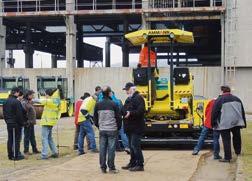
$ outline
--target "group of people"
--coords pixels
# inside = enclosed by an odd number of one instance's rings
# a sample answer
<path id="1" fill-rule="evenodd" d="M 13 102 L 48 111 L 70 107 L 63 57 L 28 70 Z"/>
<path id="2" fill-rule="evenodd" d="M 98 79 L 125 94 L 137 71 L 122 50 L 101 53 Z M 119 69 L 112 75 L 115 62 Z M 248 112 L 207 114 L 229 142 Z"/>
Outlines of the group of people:
<path id="1" fill-rule="evenodd" d="M 107 167 L 110 173 L 119 173 L 115 166 L 115 153 L 119 135 L 125 150 L 130 156 L 129 163 L 121 168 L 133 171 L 144 171 L 144 159 L 141 147 L 141 137 L 144 131 L 145 124 L 144 120 L 145 108 L 145 103 L 143 97 L 137 92 L 134 83 L 128 82 L 122 90 L 126 90 L 127 98 L 124 104 L 116 98 L 115 94 L 109 86 L 100 87 L 96 86 L 93 96 L 86 92 L 75 104 L 75 121 L 76 129 L 74 149 L 78 149 L 78 155 L 84 155 L 84 138 L 87 137 L 88 148 L 93 153 L 99 153 L 100 167 L 102 173 L 107 173 Z M 5 121 L 7 125 L 8 135 L 7 148 L 9 160 L 21 160 L 25 158 L 20 149 L 22 130 L 24 127 L 24 155 L 30 155 L 29 148 L 30 142 L 34 154 L 41 154 L 41 159 L 48 159 L 48 146 L 52 153 L 50 157 L 58 158 L 58 150 L 52 138 L 52 130 L 61 116 L 60 107 L 60 100 L 58 90 L 46 89 L 46 98 L 38 100 L 34 99 L 34 93 L 31 89 L 24 94 L 18 87 L 12 89 L 9 97 L 3 105 L 3 113 Z M 241 100 L 232 94 L 229 86 L 221 86 L 222 94 L 216 99 L 211 100 L 206 107 L 205 116 L 205 121 L 197 145 L 195 146 L 192 154 L 197 155 L 202 148 L 208 133 L 213 129 L 213 142 L 214 158 L 222 162 L 229 162 L 232 158 L 230 133 L 232 132 L 233 136 L 233 145 L 236 155 L 241 155 L 241 136 L 240 129 L 245 128 L 246 124 L 245 112 Z M 36 101 L 43 104 L 44 108 L 40 123 L 41 126 L 42 148 L 41 152 L 37 148 L 34 127 L 36 123 L 36 112 L 33 103 Z M 93 128 L 93 123 L 99 130 L 99 152 L 95 140 L 95 134 Z M 224 159 L 220 155 L 220 151 L 219 138 L 221 134 L 224 150 Z"/>
<path id="2" fill-rule="evenodd" d="M 75 108 L 75 117 L 76 131 L 74 148 L 78 150 L 78 154 L 81 155 L 85 154 L 84 149 L 84 139 L 86 135 L 87 137 L 88 148 L 93 153 L 99 152 L 100 167 L 102 173 L 107 173 L 107 167 L 110 173 L 119 173 L 114 164 L 116 147 L 120 135 L 124 149 L 130 156 L 130 160 L 128 164 L 121 168 L 133 171 L 144 171 L 144 160 L 141 148 L 141 136 L 144 130 L 144 122 L 145 104 L 143 99 L 136 90 L 135 84 L 128 82 L 123 89 L 127 92 L 128 97 L 123 105 L 121 101 L 117 99 L 114 93 L 108 85 L 102 88 L 98 85 L 95 89 L 95 93 L 91 96 L 89 93 L 85 93 L 76 103 Z M 99 130 L 99 151 L 97 149 L 95 140 L 95 136 L 92 124 L 94 124 Z"/>
<path id="3" fill-rule="evenodd" d="M 102 173 L 107 173 L 107 166 L 110 173 L 119 173 L 114 164 L 116 147 L 120 135 L 124 151 L 130 154 L 130 159 L 128 164 L 121 168 L 133 171 L 144 171 L 144 159 L 141 147 L 141 136 L 144 130 L 144 124 L 145 103 L 143 98 L 138 93 L 134 84 L 130 82 L 123 88 L 128 96 L 124 104 L 120 100 L 116 98 L 115 94 L 109 86 L 102 87 L 96 86 L 93 96 L 86 92 L 75 104 L 75 122 L 76 126 L 75 143 L 74 148 L 78 150 L 78 155 L 84 155 L 84 138 L 87 137 L 88 147 L 92 153 L 99 153 L 100 162 L 100 166 Z M 29 151 L 29 144 L 31 143 L 33 154 L 41 154 L 41 159 L 49 159 L 48 148 L 50 148 L 52 153 L 50 157 L 54 158 L 58 158 L 58 150 L 54 142 L 52 135 L 53 128 L 57 123 L 61 115 L 60 108 L 60 104 L 59 91 L 48 89 L 44 98 L 34 99 L 34 92 L 30 90 L 24 93 L 17 87 L 12 89 L 9 97 L 3 105 L 3 113 L 5 121 L 7 125 L 8 135 L 7 148 L 9 160 L 21 160 L 25 158 L 25 155 L 32 155 Z M 44 105 L 42 116 L 40 121 L 41 129 L 41 136 L 42 148 L 41 152 L 37 148 L 34 127 L 36 123 L 36 114 L 34 102 Z M 95 134 L 93 128 L 93 123 L 99 130 L 99 152 L 95 140 Z M 20 148 L 22 133 L 24 131 L 24 154 L 21 153 Z"/>
<path id="4" fill-rule="evenodd" d="M 57 122 L 60 117 L 60 99 L 56 96 L 54 99 L 53 94 L 58 90 L 52 90 L 50 89 L 46 90 L 46 95 L 45 99 L 38 100 L 34 99 L 34 91 L 30 90 L 26 91 L 25 93 L 20 89 L 18 87 L 14 87 L 11 91 L 10 95 L 6 101 L 3 106 L 3 113 L 4 119 L 7 125 L 8 139 L 7 144 L 8 158 L 11 160 L 21 160 L 25 158 L 25 155 L 30 155 L 32 154 L 29 150 L 29 144 L 31 144 L 33 154 L 39 154 L 41 153 L 41 159 L 48 159 L 48 144 L 52 152 L 51 157 L 58 157 L 58 152 L 53 140 L 52 135 L 52 128 Z M 42 127 L 41 131 L 42 133 L 42 151 L 40 152 L 37 148 L 34 126 L 36 123 L 36 113 L 34 105 L 33 106 L 34 101 L 43 104 L 44 108 L 40 123 Z M 22 132 L 24 132 L 24 153 L 23 155 L 20 150 L 20 145 L 22 138 Z"/>
<path id="5" fill-rule="evenodd" d="M 24 154 L 30 154 L 29 149 L 29 145 L 31 142 L 32 149 L 34 154 L 37 154 L 41 152 L 37 148 L 34 130 L 34 126 L 36 123 L 36 113 L 31 101 L 33 100 L 34 92 L 30 90 L 24 94 L 19 88 L 16 87 L 11 90 L 11 93 L 5 104 L 3 106 L 3 113 L 5 121 L 7 125 L 8 137 L 7 147 L 8 153 L 8 158 L 11 160 L 20 160 L 24 159 L 24 155 L 20 152 L 20 144 L 22 137 L 22 130 L 24 126 Z"/>
<path id="6" fill-rule="evenodd" d="M 241 100 L 237 97 L 231 94 L 231 90 L 229 86 L 221 86 L 221 90 L 222 92 L 220 96 L 216 99 L 211 100 L 208 104 L 206 108 L 205 115 L 205 121 L 197 144 L 194 148 L 192 155 L 197 155 L 202 148 L 205 140 L 210 130 L 213 130 L 213 141 L 214 159 L 218 160 L 221 162 L 230 162 L 232 158 L 231 145 L 231 137 L 230 133 L 232 132 L 232 138 L 234 150 L 236 155 L 239 156 L 241 153 L 241 133 L 239 129 L 246 128 L 246 120 L 244 108 Z M 221 134 L 223 144 L 224 152 L 224 159 L 219 155 L 220 151 L 219 138 Z"/>

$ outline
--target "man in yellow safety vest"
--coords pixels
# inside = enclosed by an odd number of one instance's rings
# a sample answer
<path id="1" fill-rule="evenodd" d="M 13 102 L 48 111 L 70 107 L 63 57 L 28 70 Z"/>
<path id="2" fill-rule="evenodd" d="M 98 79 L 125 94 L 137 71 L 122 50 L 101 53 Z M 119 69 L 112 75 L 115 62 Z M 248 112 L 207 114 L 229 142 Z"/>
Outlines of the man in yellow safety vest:
<path id="1" fill-rule="evenodd" d="M 92 125 L 92 119 L 97 98 L 94 94 L 93 96 L 90 96 L 83 100 L 82 104 L 81 105 L 78 117 L 78 123 L 80 127 L 80 130 L 78 140 L 78 147 L 79 155 L 83 155 L 85 153 L 84 150 L 84 139 L 87 134 L 88 139 L 90 142 L 90 148 L 91 152 L 95 153 L 98 152 L 96 147 L 95 136 L 94 131 Z"/>
<path id="2" fill-rule="evenodd" d="M 46 91 L 46 98 L 41 100 L 40 102 L 44 105 L 44 108 L 41 119 L 40 124 L 42 127 L 42 147 L 41 158 L 44 159 L 48 159 L 48 145 L 50 148 L 52 153 L 51 157 L 56 158 L 58 157 L 58 152 L 53 140 L 52 133 L 53 125 L 54 127 L 57 123 L 61 115 L 60 110 L 60 98 L 58 89 L 54 90 L 49 89 L 47 90 Z"/>

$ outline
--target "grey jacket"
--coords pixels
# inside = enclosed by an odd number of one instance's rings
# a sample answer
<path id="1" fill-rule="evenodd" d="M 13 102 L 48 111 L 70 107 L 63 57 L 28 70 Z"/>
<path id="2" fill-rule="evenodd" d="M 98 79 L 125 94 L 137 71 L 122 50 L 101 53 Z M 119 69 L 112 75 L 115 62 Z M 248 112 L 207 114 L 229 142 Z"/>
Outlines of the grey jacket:
<path id="1" fill-rule="evenodd" d="M 99 128 L 100 131 L 116 131 L 120 129 L 121 127 L 121 122 L 122 122 L 118 106 L 111 100 L 107 98 L 106 98 L 99 102 L 97 103 L 94 110 L 94 121 L 95 125 Z"/>
<path id="2" fill-rule="evenodd" d="M 221 130 L 230 129 L 234 127 L 239 127 L 243 128 L 246 127 L 246 122 L 245 113 L 243 105 L 241 101 L 238 97 L 232 95 L 232 94 L 227 93 L 222 95 L 215 101 L 212 112 L 212 119 L 211 124 L 212 122 L 212 127 L 216 129 L 217 130 Z"/>

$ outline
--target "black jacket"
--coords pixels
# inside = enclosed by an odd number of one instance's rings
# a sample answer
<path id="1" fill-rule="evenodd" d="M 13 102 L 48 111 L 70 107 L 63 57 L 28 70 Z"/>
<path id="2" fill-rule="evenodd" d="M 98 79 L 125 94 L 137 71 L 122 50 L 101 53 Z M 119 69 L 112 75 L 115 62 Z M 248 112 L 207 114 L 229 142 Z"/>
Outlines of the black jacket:
<path id="1" fill-rule="evenodd" d="M 122 112 L 123 116 L 126 116 L 128 110 L 130 113 L 130 115 L 128 119 L 124 118 L 124 129 L 126 133 L 132 133 L 139 134 L 143 134 L 145 125 L 144 117 L 145 111 L 145 104 L 144 100 L 141 95 L 140 96 L 138 92 L 135 92 L 132 97 L 128 97 L 125 102 L 124 107 L 123 105 Z"/>
<path id="2" fill-rule="evenodd" d="M 94 111 L 94 121 L 95 125 L 99 128 L 100 131 L 115 131 L 121 129 L 122 121 L 118 106 L 110 99 L 109 98 L 105 98 L 100 102 L 96 103 L 96 105 Z"/>
<path id="3" fill-rule="evenodd" d="M 20 101 L 14 96 L 10 96 L 6 101 L 3 106 L 3 113 L 5 121 L 8 127 L 9 126 L 15 126 L 13 127 L 19 126 L 23 126 L 25 122 L 24 111 L 24 110 Z"/>

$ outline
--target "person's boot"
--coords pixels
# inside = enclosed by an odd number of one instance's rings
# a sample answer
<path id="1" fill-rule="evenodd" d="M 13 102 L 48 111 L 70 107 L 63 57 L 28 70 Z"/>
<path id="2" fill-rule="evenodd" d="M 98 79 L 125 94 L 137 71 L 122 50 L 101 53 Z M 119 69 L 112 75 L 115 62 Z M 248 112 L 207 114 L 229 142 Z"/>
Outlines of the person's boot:
<path id="1" fill-rule="evenodd" d="M 78 145 L 76 143 L 73 147 L 74 150 L 78 150 Z"/>
<path id="2" fill-rule="evenodd" d="M 19 155 L 15 158 L 12 158 L 16 161 L 17 161 L 25 159 L 24 155 Z"/>
<path id="3" fill-rule="evenodd" d="M 84 152 L 78 152 L 78 156 L 84 155 L 86 153 Z"/>
<path id="4" fill-rule="evenodd" d="M 192 155 L 198 155 L 198 152 L 200 151 L 196 150 L 193 150 Z"/>
<path id="5" fill-rule="evenodd" d="M 137 166 L 129 168 L 129 171 L 135 172 L 138 171 L 144 171 L 144 167 L 142 166 Z"/>
<path id="6" fill-rule="evenodd" d="M 107 170 L 104 168 L 102 168 L 101 171 L 104 175 L 105 174 L 107 173 Z"/>
<path id="7" fill-rule="evenodd" d="M 60 156 L 56 153 L 54 154 L 53 154 L 49 157 L 54 158 L 58 158 Z"/>
<path id="8" fill-rule="evenodd" d="M 214 160 L 219 160 L 223 158 L 219 155 L 215 155 L 214 158 Z"/>
<path id="9" fill-rule="evenodd" d="M 120 167 L 125 170 L 127 170 L 131 168 L 132 166 L 133 168 L 132 164 L 128 163 L 130 164 L 128 164 L 125 166 Z"/>
<path id="10" fill-rule="evenodd" d="M 114 174 L 120 173 L 119 172 L 119 170 L 118 170 L 114 168 L 115 169 L 109 169 L 109 173 Z"/>
<path id="11" fill-rule="evenodd" d="M 99 153 L 98 149 L 94 149 L 89 152 L 93 153 Z"/>
<path id="12" fill-rule="evenodd" d="M 28 151 L 24 151 L 24 154 L 27 155 L 31 155 L 33 154 Z"/>
<path id="13" fill-rule="evenodd" d="M 41 152 L 36 148 L 35 150 L 34 148 L 33 154 L 40 154 Z"/>

